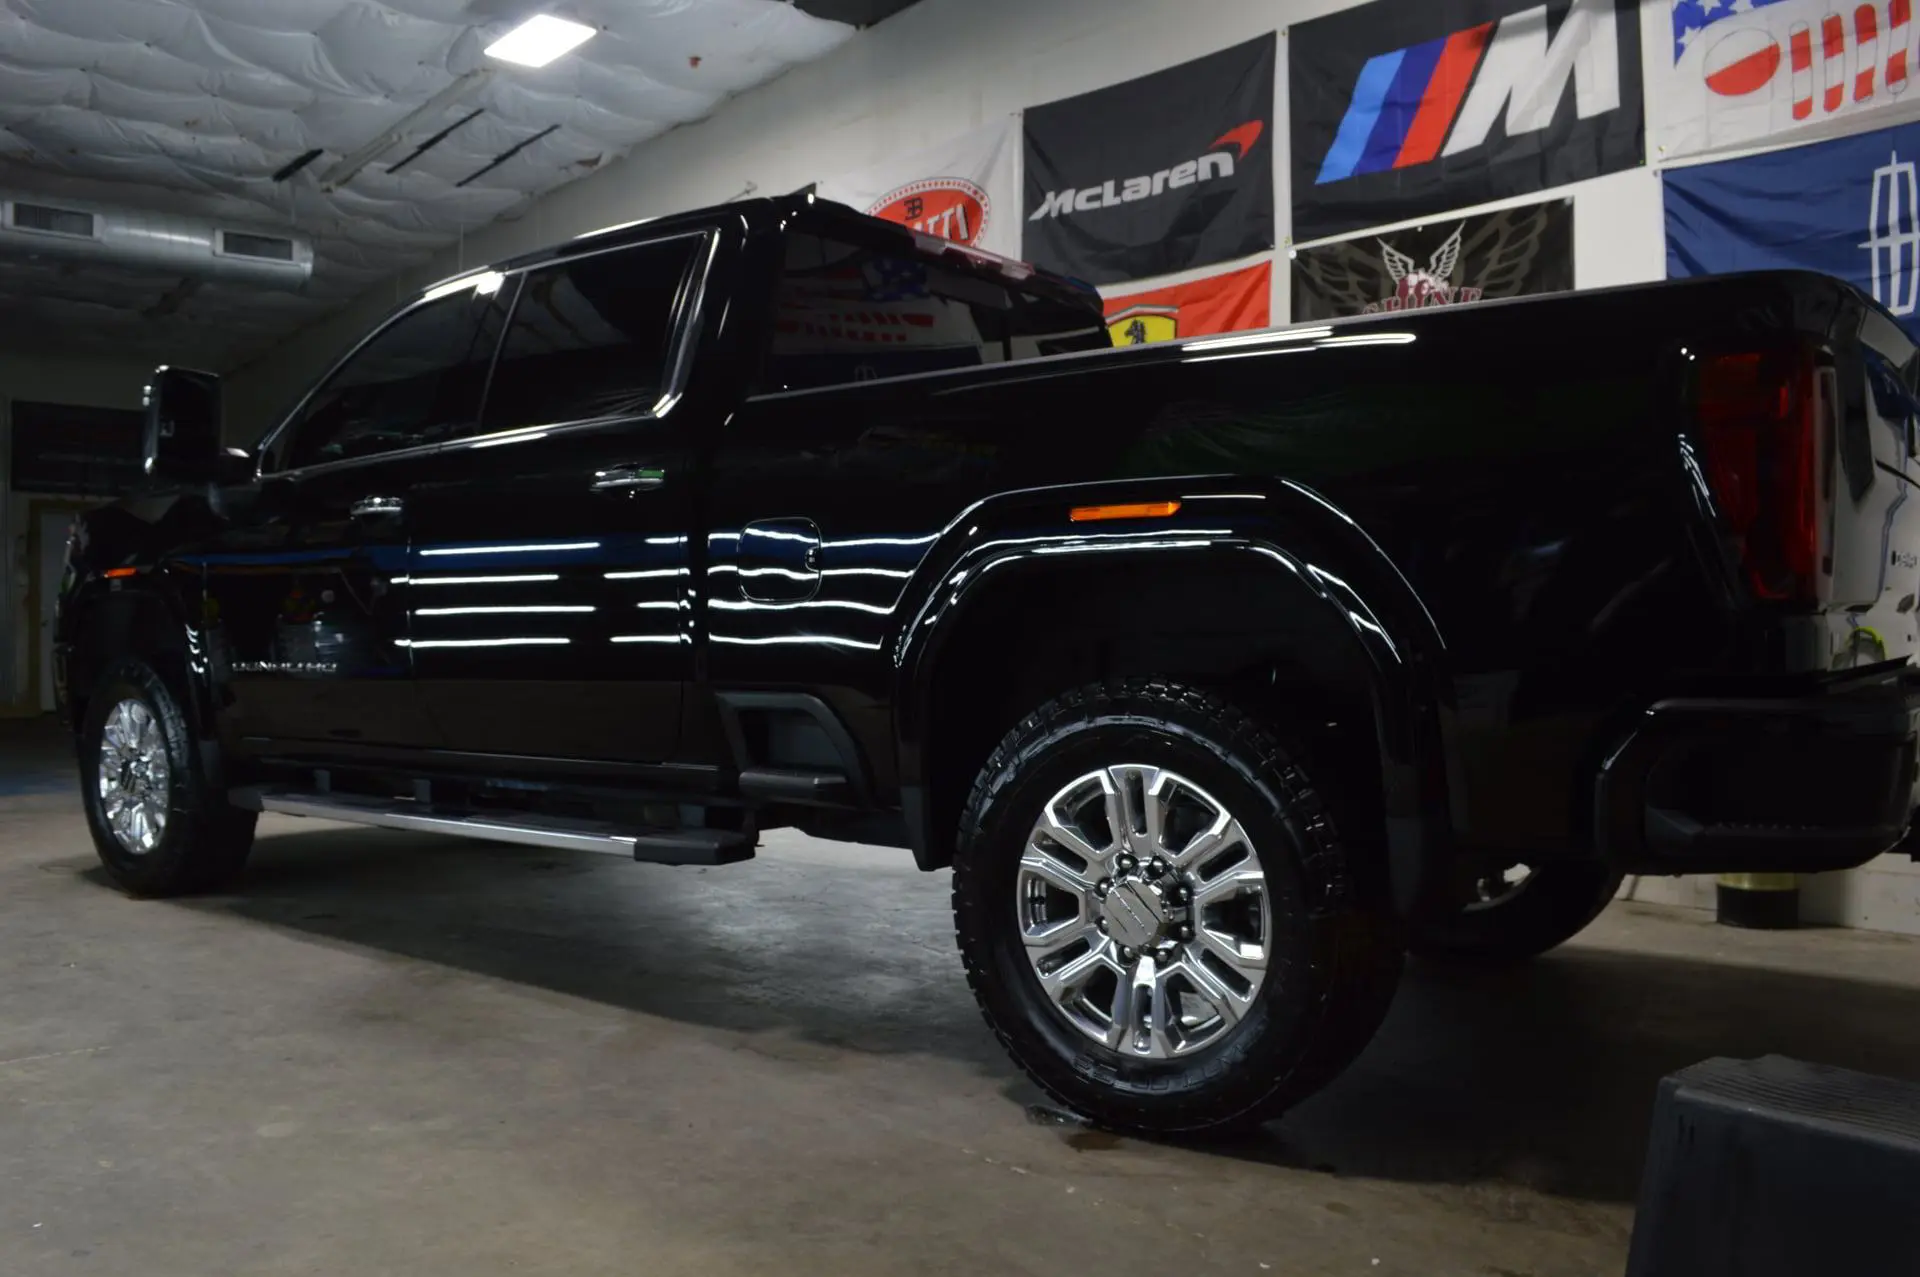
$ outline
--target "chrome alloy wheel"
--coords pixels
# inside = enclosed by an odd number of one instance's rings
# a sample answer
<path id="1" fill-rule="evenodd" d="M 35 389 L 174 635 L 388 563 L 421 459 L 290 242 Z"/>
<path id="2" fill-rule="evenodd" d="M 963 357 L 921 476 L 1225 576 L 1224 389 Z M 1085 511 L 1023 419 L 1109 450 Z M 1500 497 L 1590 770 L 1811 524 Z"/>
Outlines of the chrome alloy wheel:
<path id="1" fill-rule="evenodd" d="M 116 705 L 105 721 L 99 752 L 98 781 L 102 810 L 116 841 L 130 854 L 141 855 L 154 851 L 164 835 L 168 817 L 170 774 L 164 738 L 149 706 L 131 698 Z"/>
<path id="2" fill-rule="evenodd" d="M 1221 803 L 1179 773 L 1149 765 L 1125 763 L 1080 776 L 1049 799 L 1027 840 L 1015 879 L 1018 922 L 1028 959 L 1052 1007 L 1082 1034 L 1127 1057 L 1162 1060 L 1188 1054 L 1220 1040 L 1249 1012 L 1265 978 L 1271 923 L 1265 875 L 1241 826 Z"/>

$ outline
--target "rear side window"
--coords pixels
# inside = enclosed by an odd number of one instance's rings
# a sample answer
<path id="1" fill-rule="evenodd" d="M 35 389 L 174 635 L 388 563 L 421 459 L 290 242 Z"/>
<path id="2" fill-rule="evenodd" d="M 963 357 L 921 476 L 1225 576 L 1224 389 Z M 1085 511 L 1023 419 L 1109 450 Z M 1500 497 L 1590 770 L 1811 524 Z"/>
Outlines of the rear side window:
<path id="1" fill-rule="evenodd" d="M 435 443 L 471 430 L 477 417 L 488 368 L 500 334 L 502 313 L 497 292 L 468 289 L 423 304 L 398 316 L 369 340 L 322 384 L 278 437 L 268 469 L 283 470 L 363 457 Z"/>
<path id="2" fill-rule="evenodd" d="M 785 265 L 776 299 L 773 328 L 759 390 L 785 391 L 997 362 L 1006 357 L 1004 318 L 1012 300 L 1004 288 L 946 271 L 932 263 L 802 232 L 789 235 Z"/>
<path id="3" fill-rule="evenodd" d="M 1111 344 L 1096 305 L 1078 307 L 990 278 L 951 268 L 933 258 L 893 252 L 804 230 L 789 235 L 771 336 L 758 389 L 763 392 L 789 391 L 1027 358 L 1073 350 L 1106 348 Z"/>
<path id="4" fill-rule="evenodd" d="M 642 415 L 654 410 L 666 388 L 678 313 L 704 236 L 690 235 L 560 263 L 527 273 L 505 336 L 487 400 L 482 431 Z"/>

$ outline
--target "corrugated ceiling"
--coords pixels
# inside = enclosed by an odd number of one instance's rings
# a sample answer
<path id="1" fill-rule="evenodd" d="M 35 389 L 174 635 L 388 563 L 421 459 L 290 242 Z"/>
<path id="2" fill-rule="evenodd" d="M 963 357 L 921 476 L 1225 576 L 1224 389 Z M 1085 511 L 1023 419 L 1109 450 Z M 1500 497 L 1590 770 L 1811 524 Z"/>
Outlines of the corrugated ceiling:
<path id="1" fill-rule="evenodd" d="M 705 116 L 724 98 L 827 52 L 852 35 L 852 27 L 777 0 L 577 0 L 541 7 L 601 29 L 584 47 L 539 70 L 491 63 L 480 51 L 531 10 L 518 0 L 0 0 L 0 186 L 11 192 L 226 217 L 265 228 L 292 228 L 314 239 L 314 279 L 297 295 L 217 283 L 185 285 L 174 274 L 0 257 L 0 340 L 230 365 L 242 361 L 390 275 L 673 127 Z M 415 125 L 397 145 L 336 190 L 323 190 L 322 176 L 469 72 L 489 66 L 494 74 L 467 99 Z M 421 142 L 476 111 L 430 150 L 400 165 Z M 316 148 L 321 154 L 283 181 L 273 175 Z M 845 0 L 858 6 L 898 7 L 890 0 Z M 492 170 L 473 176 L 517 145 L 522 148 Z"/>

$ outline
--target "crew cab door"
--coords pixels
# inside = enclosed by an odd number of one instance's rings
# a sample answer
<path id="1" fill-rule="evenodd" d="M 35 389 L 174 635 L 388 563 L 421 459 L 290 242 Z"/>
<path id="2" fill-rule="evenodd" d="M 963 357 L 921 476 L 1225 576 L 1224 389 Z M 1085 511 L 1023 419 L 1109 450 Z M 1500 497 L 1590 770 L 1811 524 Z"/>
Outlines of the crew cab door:
<path id="1" fill-rule="evenodd" d="M 661 762 L 674 754 L 691 649 L 687 604 L 689 541 L 694 515 L 691 423 L 677 405 L 714 240 L 702 230 L 560 259 L 523 272 L 480 421 L 473 433 L 445 449 L 410 510 L 416 534 L 409 561 L 410 645 L 421 695 L 448 748 L 465 752 L 624 762 Z"/>
<path id="2" fill-rule="evenodd" d="M 1100 313 L 1021 293 L 1016 281 L 966 270 L 899 237 L 858 225 L 802 226 L 788 230 L 758 382 L 718 438 L 708 501 L 708 683 L 721 703 L 773 689 L 806 694 L 846 726 L 864 759 L 842 760 L 817 729 L 785 711 L 760 711 L 765 731 L 734 733 L 748 749 L 744 762 L 779 769 L 862 767 L 873 792 L 884 795 L 891 783 L 891 653 L 910 608 L 909 586 L 944 527 L 1000 484 L 1002 460 L 1014 447 L 1041 447 L 1050 435 L 1016 419 L 983 419 L 962 401 L 903 394 L 887 383 L 920 374 L 1109 344 Z M 726 721 L 716 706 L 689 716 L 694 724 Z M 1042 466 L 1024 472 L 1044 481 Z"/>
<path id="3" fill-rule="evenodd" d="M 177 555 L 177 561 L 204 581 L 201 605 L 214 650 L 208 654 L 231 736 L 255 742 L 325 742 L 396 746 L 431 746 L 437 737 L 414 689 L 407 641 L 406 562 L 411 501 L 441 441 L 473 425 L 500 325 L 499 301 L 492 291 L 468 288 L 405 309 L 364 342 L 319 385 L 264 446 L 261 482 L 228 501 L 229 524 L 217 537 Z"/>

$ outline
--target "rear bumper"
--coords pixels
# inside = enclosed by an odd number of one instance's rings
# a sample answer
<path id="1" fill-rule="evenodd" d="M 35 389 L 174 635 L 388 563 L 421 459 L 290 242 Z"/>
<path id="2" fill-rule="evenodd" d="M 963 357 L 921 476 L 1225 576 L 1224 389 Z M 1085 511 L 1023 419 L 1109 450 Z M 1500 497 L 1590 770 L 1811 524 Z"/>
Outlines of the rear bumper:
<path id="1" fill-rule="evenodd" d="M 1817 871 L 1853 867 L 1897 846 L 1906 835 L 1915 800 L 1916 731 L 1920 729 L 1920 686 L 1898 671 L 1862 684 L 1786 699 L 1675 699 L 1656 702 L 1601 768 L 1595 788 L 1595 839 L 1601 854 L 1629 870 L 1647 872 Z"/>

